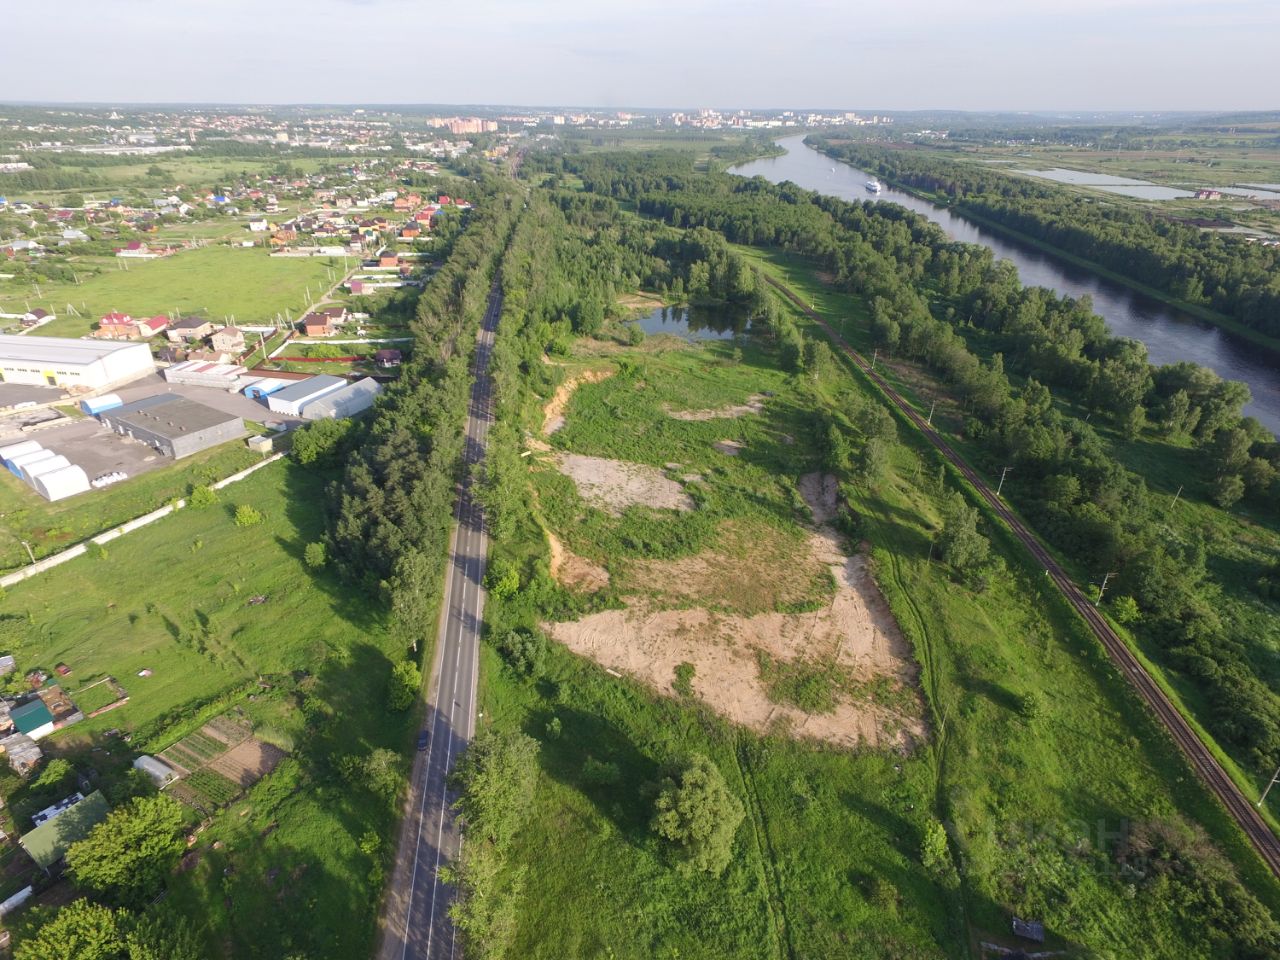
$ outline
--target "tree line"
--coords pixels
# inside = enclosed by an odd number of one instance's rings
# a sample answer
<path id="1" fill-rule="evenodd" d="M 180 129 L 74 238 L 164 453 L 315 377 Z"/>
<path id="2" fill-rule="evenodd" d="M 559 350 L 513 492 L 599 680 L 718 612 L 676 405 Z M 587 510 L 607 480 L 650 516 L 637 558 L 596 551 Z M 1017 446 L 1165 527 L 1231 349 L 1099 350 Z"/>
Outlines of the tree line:
<path id="1" fill-rule="evenodd" d="M 1266 336 L 1280 337 L 1280 248 L 1250 242 L 1121 203 L 1089 200 L 1070 190 L 944 158 L 862 144 L 836 145 L 818 137 L 813 144 L 828 155 L 869 169 L 891 181 L 932 193 L 949 200 L 955 209 L 988 220 L 1109 269 L 1185 303 L 1209 307 Z"/>

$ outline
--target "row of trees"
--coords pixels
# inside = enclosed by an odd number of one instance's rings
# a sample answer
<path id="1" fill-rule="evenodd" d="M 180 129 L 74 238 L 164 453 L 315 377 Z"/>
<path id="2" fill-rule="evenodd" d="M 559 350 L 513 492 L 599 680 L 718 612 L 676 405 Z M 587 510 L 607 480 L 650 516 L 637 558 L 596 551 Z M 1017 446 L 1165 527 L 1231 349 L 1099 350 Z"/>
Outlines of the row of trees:
<path id="1" fill-rule="evenodd" d="M 1168 652 L 1168 662 L 1195 680 L 1212 706 L 1206 720 L 1216 734 L 1254 766 L 1270 769 L 1280 762 L 1280 701 L 1249 663 L 1248 639 L 1220 614 L 1219 593 L 1264 580 L 1264 570 L 1224 583 L 1217 577 L 1212 549 L 1197 530 L 1171 534 L 1165 507 L 1150 497 L 1144 479 L 1123 465 L 1090 419 L 1114 425 L 1120 434 L 1195 444 L 1201 453 L 1193 485 L 1208 482 L 1220 505 L 1245 495 L 1264 508 L 1276 494 L 1280 447 L 1256 422 L 1240 415 L 1248 390 L 1189 363 L 1153 370 L 1140 343 L 1112 338 L 1087 302 L 1022 287 L 1011 267 L 996 262 L 986 248 L 952 242 L 935 225 L 898 206 L 848 202 L 762 181 L 715 174 L 671 173 L 677 158 L 656 159 L 652 173 L 632 156 L 609 179 L 594 172 L 607 161 L 598 157 L 564 159 L 564 166 L 597 188 L 634 199 L 641 209 L 687 227 L 707 226 L 743 242 L 764 243 L 814 256 L 840 287 L 866 299 L 872 306 L 872 328 L 881 348 L 924 364 L 951 386 L 966 415 L 965 431 L 981 445 L 989 468 L 1013 464 L 1018 480 L 1010 492 L 1046 539 L 1093 571 L 1118 570 L 1113 596 L 1138 609 L 1132 626 Z M 997 344 L 1003 351 L 979 355 L 969 341 L 988 350 Z"/>
<path id="2" fill-rule="evenodd" d="M 946 197 L 961 211 L 971 213 L 1085 259 L 1102 264 L 1131 279 L 1189 303 L 1208 306 L 1268 336 L 1280 337 L 1280 248 L 1267 247 L 1135 208 L 1130 204 L 1082 201 L 1078 193 L 970 164 L 903 150 L 890 150 L 867 144 L 834 145 L 819 138 L 814 145 L 833 156 L 872 170 L 890 180 Z"/>

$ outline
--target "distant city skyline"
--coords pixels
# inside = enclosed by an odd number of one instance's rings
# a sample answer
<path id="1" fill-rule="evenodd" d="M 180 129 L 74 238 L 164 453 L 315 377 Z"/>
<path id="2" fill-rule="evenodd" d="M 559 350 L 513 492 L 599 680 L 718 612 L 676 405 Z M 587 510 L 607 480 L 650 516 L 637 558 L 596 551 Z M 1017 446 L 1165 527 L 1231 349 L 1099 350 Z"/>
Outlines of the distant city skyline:
<path id="1" fill-rule="evenodd" d="M 445 10 L 413 0 L 207 0 L 201 4 L 140 0 L 60 0 L 56 5 L 18 5 L 7 12 L 5 101 L 126 103 L 582 105 L 601 109 L 719 107 L 911 110 L 1142 112 L 1262 110 L 1280 108 L 1272 67 L 1280 30 L 1280 5 L 1266 0 L 972 0 L 964 5 L 937 0 L 903 0 L 891 5 L 822 0 L 638 1 L 613 7 L 586 0 L 480 0 Z"/>

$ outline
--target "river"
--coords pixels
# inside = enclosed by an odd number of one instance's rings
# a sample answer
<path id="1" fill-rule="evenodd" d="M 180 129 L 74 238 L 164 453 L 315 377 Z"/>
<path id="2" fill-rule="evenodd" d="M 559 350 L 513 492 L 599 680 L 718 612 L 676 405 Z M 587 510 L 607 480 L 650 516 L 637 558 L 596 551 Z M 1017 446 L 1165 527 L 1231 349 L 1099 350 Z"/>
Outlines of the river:
<path id="1" fill-rule="evenodd" d="M 1258 346 L 1146 296 L 1031 246 L 995 233 L 947 209 L 886 185 L 881 193 L 873 196 L 864 188 L 871 175 L 848 164 L 834 160 L 803 144 L 803 135 L 780 139 L 785 155 L 757 160 L 734 168 L 733 172 L 745 176 L 761 176 L 774 183 L 790 181 L 801 187 L 848 200 L 874 200 L 901 204 L 938 224 L 952 239 L 986 245 L 998 258 L 1010 260 L 1015 265 L 1024 284 L 1042 286 L 1072 297 L 1090 296 L 1094 311 L 1105 319 L 1113 335 L 1139 340 L 1146 344 L 1151 361 L 1157 365 L 1187 360 L 1213 369 L 1220 377 L 1246 382 L 1253 398 L 1243 409 L 1274 433 L 1280 433 L 1280 361 Z"/>

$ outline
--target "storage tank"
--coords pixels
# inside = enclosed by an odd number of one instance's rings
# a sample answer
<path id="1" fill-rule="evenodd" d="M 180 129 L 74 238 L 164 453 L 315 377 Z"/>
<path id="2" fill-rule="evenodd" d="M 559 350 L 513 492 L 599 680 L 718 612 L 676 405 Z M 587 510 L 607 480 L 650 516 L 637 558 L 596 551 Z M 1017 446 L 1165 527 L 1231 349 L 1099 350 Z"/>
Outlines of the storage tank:
<path id="1" fill-rule="evenodd" d="M 80 405 L 83 412 L 89 415 L 96 416 L 104 411 L 123 406 L 124 400 L 114 392 L 95 397 L 89 397 L 82 399 Z"/>

